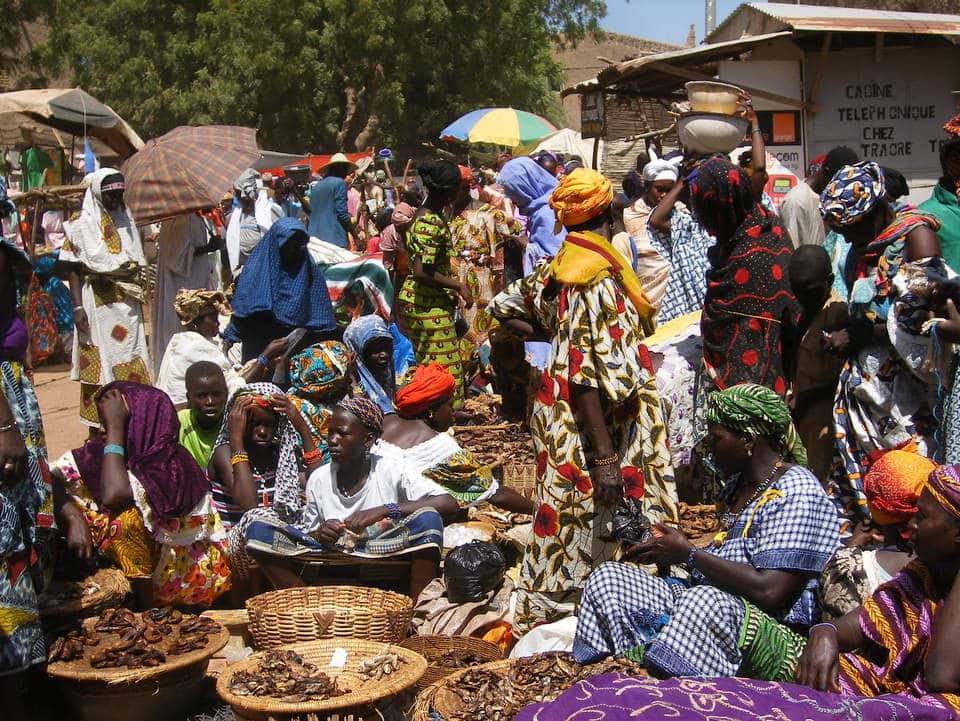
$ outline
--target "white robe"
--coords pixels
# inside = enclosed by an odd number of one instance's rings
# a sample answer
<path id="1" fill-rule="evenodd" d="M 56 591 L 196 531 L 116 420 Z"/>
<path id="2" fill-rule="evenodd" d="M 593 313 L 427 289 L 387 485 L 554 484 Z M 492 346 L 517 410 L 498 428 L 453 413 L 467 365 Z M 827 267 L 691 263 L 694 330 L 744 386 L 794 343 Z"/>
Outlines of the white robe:
<path id="1" fill-rule="evenodd" d="M 195 363 L 202 361 L 212 362 L 223 370 L 227 383 L 229 397 L 247 384 L 243 378 L 236 372 L 217 341 L 209 339 L 193 331 L 180 331 L 171 338 L 159 370 L 156 387 L 165 392 L 176 406 L 186 403 L 185 375 L 188 368 Z"/>
<path id="2" fill-rule="evenodd" d="M 157 285 L 152 307 L 151 355 L 155 364 L 155 369 L 159 370 L 168 344 L 171 338 L 183 328 L 174 309 L 174 302 L 177 292 L 182 289 L 213 289 L 212 270 L 209 254 L 195 255 L 195 250 L 209 243 L 206 225 L 197 214 L 188 214 L 164 221 L 158 238 L 157 273 Z"/>

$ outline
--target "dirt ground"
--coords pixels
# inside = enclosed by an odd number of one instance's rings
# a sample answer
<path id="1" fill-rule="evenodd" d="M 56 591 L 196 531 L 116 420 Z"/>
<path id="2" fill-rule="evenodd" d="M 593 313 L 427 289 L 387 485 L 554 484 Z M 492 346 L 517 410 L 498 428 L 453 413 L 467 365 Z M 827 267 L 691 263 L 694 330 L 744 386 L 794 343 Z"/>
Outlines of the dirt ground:
<path id="1" fill-rule="evenodd" d="M 33 379 L 42 414 L 49 458 L 52 462 L 65 451 L 80 446 L 87 437 L 87 428 L 80 423 L 78 414 L 80 395 L 80 384 L 69 379 L 70 369 L 69 364 L 39 366 L 33 370 Z"/>

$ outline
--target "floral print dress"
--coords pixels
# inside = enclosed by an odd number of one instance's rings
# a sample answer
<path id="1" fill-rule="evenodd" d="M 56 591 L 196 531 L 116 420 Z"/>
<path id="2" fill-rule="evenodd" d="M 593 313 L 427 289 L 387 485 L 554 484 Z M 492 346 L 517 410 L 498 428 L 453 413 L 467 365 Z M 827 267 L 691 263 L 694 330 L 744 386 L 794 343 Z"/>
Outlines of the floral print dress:
<path id="1" fill-rule="evenodd" d="M 613 508 L 594 507 L 589 465 L 595 454 L 578 426 L 569 387 L 572 383 L 598 389 L 602 398 L 606 424 L 621 461 L 625 497 L 640 499 L 650 522 L 677 523 L 677 496 L 661 410 L 637 312 L 615 280 L 607 277 L 589 286 L 561 285 L 555 297 L 547 297 L 548 265 L 542 261 L 529 276 L 512 284 L 492 301 L 489 309 L 496 317 L 535 320 L 552 335 L 550 364 L 542 374 L 530 423 L 537 464 L 536 510 L 533 541 L 527 546 L 521 569 L 515 629 L 521 634 L 537 623 L 552 621 L 570 613 L 589 573 L 599 564 L 618 556 L 618 544 L 610 538 Z"/>

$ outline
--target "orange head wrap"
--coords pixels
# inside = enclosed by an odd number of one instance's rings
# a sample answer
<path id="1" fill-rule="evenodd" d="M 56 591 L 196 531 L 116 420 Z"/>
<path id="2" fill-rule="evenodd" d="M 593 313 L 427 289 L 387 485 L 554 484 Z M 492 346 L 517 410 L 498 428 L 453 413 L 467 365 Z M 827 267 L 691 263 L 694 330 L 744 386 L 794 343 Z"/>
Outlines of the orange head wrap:
<path id="1" fill-rule="evenodd" d="M 906 450 L 891 450 L 874 462 L 864 477 L 864 490 L 873 520 L 877 525 L 891 525 L 904 523 L 910 520 L 917 510 L 917 499 L 929 475 L 936 467 L 933 462 L 917 453 Z"/>
<path id="2" fill-rule="evenodd" d="M 611 182 L 595 170 L 584 168 L 577 168 L 561 180 L 554 190 L 549 200 L 549 205 L 555 212 L 558 224 L 569 228 L 580 225 L 599 215 L 613 202 L 613 191 Z"/>
<path id="3" fill-rule="evenodd" d="M 396 391 L 395 404 L 400 415 L 407 417 L 415 417 L 423 413 L 439 400 L 452 397 L 456 388 L 456 379 L 445 368 L 436 361 L 428 365 L 418 367 L 407 384 Z"/>
<path id="4" fill-rule="evenodd" d="M 472 185 L 474 178 L 473 171 L 468 166 L 458 165 L 458 168 L 460 172 L 461 182 L 462 187 L 469 187 Z"/>

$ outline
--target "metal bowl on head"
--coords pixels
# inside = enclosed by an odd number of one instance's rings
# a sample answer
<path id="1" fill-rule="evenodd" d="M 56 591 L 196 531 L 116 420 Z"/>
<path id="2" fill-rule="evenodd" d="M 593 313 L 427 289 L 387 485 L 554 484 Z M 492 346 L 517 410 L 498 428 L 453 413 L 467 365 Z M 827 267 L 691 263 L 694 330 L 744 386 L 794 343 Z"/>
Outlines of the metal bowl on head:
<path id="1" fill-rule="evenodd" d="M 716 113 L 690 112 L 679 116 L 677 123 L 677 131 L 681 145 L 688 150 L 702 154 L 729 153 L 743 142 L 749 125 L 747 120 L 739 116 Z"/>
<path id="2" fill-rule="evenodd" d="M 737 86 L 725 83 L 712 81 L 693 81 L 685 83 L 685 89 L 693 112 L 726 114 L 731 115 L 736 114 L 739 104 L 739 98 L 743 91 Z"/>

